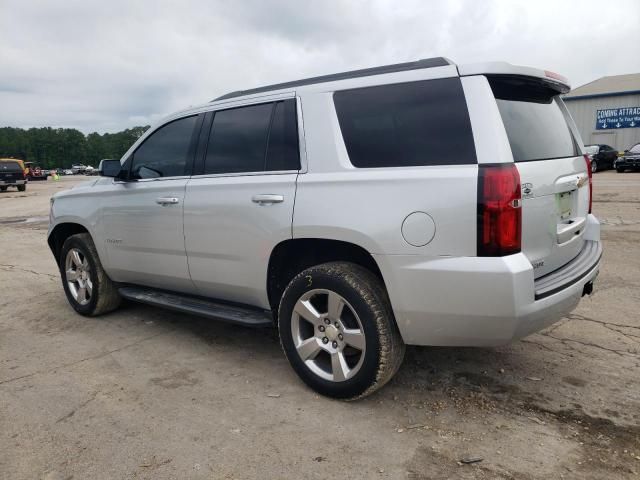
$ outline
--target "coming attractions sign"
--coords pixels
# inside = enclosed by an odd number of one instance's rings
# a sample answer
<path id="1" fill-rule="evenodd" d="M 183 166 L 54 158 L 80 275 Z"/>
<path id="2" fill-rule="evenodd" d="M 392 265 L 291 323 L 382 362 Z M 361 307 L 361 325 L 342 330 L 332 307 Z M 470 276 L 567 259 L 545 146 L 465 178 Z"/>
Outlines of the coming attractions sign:
<path id="1" fill-rule="evenodd" d="M 620 107 L 618 108 L 614 108 L 597 110 L 596 115 L 596 130 L 627 128 L 640 128 L 640 107 Z"/>

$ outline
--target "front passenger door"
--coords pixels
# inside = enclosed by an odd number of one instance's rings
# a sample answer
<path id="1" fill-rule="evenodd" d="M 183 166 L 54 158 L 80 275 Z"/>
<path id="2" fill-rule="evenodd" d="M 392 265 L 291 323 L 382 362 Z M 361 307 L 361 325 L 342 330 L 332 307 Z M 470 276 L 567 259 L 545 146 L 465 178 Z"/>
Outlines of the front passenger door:
<path id="1" fill-rule="evenodd" d="M 134 152 L 126 164 L 130 167 L 129 179 L 125 181 L 115 180 L 108 193 L 102 195 L 102 237 L 106 243 L 107 261 L 107 270 L 114 281 L 181 291 L 190 291 L 194 289 L 189 274 L 184 242 L 183 219 L 183 205 L 186 185 L 190 174 L 198 131 L 202 119 L 197 116 L 189 116 L 169 122 L 152 133 Z"/>

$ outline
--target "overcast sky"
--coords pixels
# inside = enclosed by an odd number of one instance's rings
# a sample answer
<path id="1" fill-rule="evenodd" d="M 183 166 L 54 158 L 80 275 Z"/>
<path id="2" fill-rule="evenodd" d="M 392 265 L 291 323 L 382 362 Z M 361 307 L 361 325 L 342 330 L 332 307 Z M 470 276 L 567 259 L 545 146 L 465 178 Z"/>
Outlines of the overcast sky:
<path id="1" fill-rule="evenodd" d="M 574 87 L 606 75 L 640 72 L 640 48 L 638 44 L 640 5 L 639 0 L 523 1 L 423 1 L 381 0 L 330 2 L 309 0 L 195 1 L 62 0 L 58 1 L 0 0 L 0 126 L 47 126 L 80 128 L 84 133 L 112 131 L 150 123 L 175 110 L 205 102 L 229 91 L 311 76 L 443 55 L 458 63 L 497 60 L 554 70 L 568 77 Z"/>

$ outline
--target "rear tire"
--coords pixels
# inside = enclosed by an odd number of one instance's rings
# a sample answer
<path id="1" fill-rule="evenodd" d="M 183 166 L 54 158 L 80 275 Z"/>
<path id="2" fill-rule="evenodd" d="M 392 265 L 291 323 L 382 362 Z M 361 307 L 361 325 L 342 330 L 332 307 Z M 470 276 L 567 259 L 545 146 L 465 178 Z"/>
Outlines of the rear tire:
<path id="1" fill-rule="evenodd" d="M 0 186 L 0 191 L 3 192 L 7 191 L 8 187 L 6 186 Z"/>
<path id="2" fill-rule="evenodd" d="M 59 266 L 65 293 L 70 304 L 79 313 L 86 316 L 96 316 L 116 309 L 120 304 L 121 298 L 115 285 L 107 275 L 102 266 L 96 249 L 91 237 L 88 233 L 81 233 L 69 237 L 65 240 L 59 256 Z"/>
<path id="3" fill-rule="evenodd" d="M 26 185 L 18 185 L 17 187 L 18 191 L 23 192 L 26 190 Z"/>
<path id="4" fill-rule="evenodd" d="M 292 367 L 305 383 L 320 394 L 335 398 L 352 400 L 369 395 L 387 383 L 399 369 L 403 359 L 405 347 L 395 322 L 387 293 L 380 279 L 370 271 L 357 264 L 342 262 L 331 262 L 309 268 L 298 274 L 288 285 L 282 297 L 279 308 L 278 323 L 281 345 Z"/>

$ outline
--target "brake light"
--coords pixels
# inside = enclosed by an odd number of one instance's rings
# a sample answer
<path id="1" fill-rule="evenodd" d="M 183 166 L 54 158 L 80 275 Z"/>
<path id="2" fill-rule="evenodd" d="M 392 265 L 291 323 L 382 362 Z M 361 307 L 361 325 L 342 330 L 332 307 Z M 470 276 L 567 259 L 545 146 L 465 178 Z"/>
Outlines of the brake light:
<path id="1" fill-rule="evenodd" d="M 588 213 L 592 213 L 592 199 L 593 195 L 592 176 L 591 157 L 590 159 L 589 155 L 585 154 L 584 157 L 586 162 L 587 170 L 589 181 L 589 198 Z"/>
<path id="2" fill-rule="evenodd" d="M 546 77 L 552 79 L 557 80 L 565 84 L 568 84 L 568 79 L 565 77 L 555 72 L 545 70 L 544 72 Z"/>
<path id="3" fill-rule="evenodd" d="M 478 256 L 503 256 L 521 252 L 522 210 L 521 188 L 519 173 L 514 163 L 507 164 L 479 165 L 478 185 L 477 242 Z"/>

